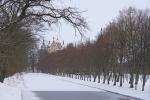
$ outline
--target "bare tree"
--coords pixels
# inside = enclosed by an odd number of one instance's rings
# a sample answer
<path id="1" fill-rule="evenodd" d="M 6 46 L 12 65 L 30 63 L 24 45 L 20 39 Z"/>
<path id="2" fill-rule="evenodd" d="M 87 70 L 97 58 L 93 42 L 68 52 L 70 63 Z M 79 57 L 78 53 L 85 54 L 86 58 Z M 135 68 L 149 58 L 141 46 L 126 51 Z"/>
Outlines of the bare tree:
<path id="1" fill-rule="evenodd" d="M 42 30 L 47 23 L 51 28 L 53 24 L 56 24 L 62 22 L 61 20 L 63 20 L 67 22 L 71 25 L 72 25 L 74 29 L 78 31 L 81 35 L 88 29 L 87 23 L 83 17 L 81 15 L 82 11 L 81 13 L 77 8 L 69 7 L 71 6 L 64 7 L 60 7 L 56 5 L 59 1 L 55 0 L 0 0 L 0 20 L 1 18 L 0 22 L 0 62 L 1 60 L 0 67 L 0 76 L 2 82 L 3 80 L 6 76 L 5 74 L 9 75 L 11 72 L 14 73 L 20 70 L 14 70 L 12 66 L 18 66 L 18 69 L 19 69 L 19 66 L 26 66 L 28 55 L 29 57 L 29 52 L 36 42 L 36 37 L 37 33 L 34 33 Z M 30 53 L 30 57 L 32 55 L 32 58 L 35 60 L 35 55 Z M 35 65 L 35 61 L 33 61 L 32 62 L 32 67 L 33 69 Z M 22 70 L 25 69 L 20 67 L 21 70 Z M 21 62 L 17 62 L 18 59 Z"/>
<path id="2" fill-rule="evenodd" d="M 83 17 L 81 15 L 82 12 L 79 11 L 75 8 L 69 6 L 60 8 L 62 7 L 55 6 L 55 2 L 59 2 L 60 1 L 50 0 L 49 1 L 43 0 L 6 0 L 2 0 L 0 3 L 0 8 L 1 16 L 3 19 L 2 23 L 1 21 L 0 24 L 0 31 L 6 30 L 8 27 L 13 26 L 15 25 L 13 24 L 17 24 L 21 22 L 25 24 L 29 27 L 33 26 L 37 26 L 38 25 L 37 23 L 41 24 L 46 23 L 51 27 L 52 24 L 54 24 L 58 23 L 62 19 L 69 23 L 82 35 L 84 31 L 88 28 L 87 23 Z M 35 27 L 31 27 L 33 28 Z"/>

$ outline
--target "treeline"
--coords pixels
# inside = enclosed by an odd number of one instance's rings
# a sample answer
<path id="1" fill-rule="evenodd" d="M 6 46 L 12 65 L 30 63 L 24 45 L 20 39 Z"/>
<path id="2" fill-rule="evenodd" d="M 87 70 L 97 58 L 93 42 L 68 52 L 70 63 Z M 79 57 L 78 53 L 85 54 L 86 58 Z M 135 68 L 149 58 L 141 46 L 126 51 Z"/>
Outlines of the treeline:
<path id="1" fill-rule="evenodd" d="M 0 31 L 0 82 L 3 82 L 5 77 L 7 77 L 12 75 L 17 72 L 21 72 L 25 70 L 28 64 L 28 58 L 29 52 L 34 45 L 35 41 L 34 36 L 33 38 L 32 33 L 27 31 L 28 30 L 19 29 L 19 25 L 17 28 L 9 29 L 4 31 Z"/>
<path id="2" fill-rule="evenodd" d="M 26 69 L 32 69 L 34 72 L 34 66 L 36 66 L 37 60 L 37 42 L 41 36 L 40 35 L 39 33 L 45 30 L 45 25 L 51 27 L 55 24 L 62 22 L 60 20 L 64 19 L 69 24 L 73 26 L 73 28 L 81 32 L 87 30 L 88 28 L 87 23 L 84 18 L 85 17 L 82 17 L 79 10 L 70 6 L 64 6 L 63 2 L 62 5 L 57 6 L 57 1 L 59 5 L 60 1 L 56 0 L 0 0 L 0 82 L 3 82 L 5 77 L 7 77 L 15 73 L 26 71 Z"/>
<path id="3" fill-rule="evenodd" d="M 99 35 L 95 41 L 94 42 L 88 41 L 86 43 L 82 43 L 78 45 L 69 44 L 65 49 L 50 54 L 45 50 L 40 50 L 39 53 L 39 65 L 37 69 L 41 71 L 46 73 L 50 73 L 64 76 L 73 77 L 74 74 L 76 78 L 86 80 L 86 79 L 91 81 L 92 77 L 94 77 L 94 83 L 98 78 L 98 82 L 110 84 L 111 80 L 115 86 L 118 82 L 121 87 L 123 85 L 125 78 L 129 78 L 129 84 L 130 88 L 136 88 L 140 78 L 141 76 L 142 84 L 142 91 L 144 91 L 144 87 L 150 73 L 150 11 L 149 9 L 145 9 L 143 10 L 130 7 L 130 8 L 122 10 L 117 18 L 108 24 L 106 28 L 102 29 L 101 30 Z"/>

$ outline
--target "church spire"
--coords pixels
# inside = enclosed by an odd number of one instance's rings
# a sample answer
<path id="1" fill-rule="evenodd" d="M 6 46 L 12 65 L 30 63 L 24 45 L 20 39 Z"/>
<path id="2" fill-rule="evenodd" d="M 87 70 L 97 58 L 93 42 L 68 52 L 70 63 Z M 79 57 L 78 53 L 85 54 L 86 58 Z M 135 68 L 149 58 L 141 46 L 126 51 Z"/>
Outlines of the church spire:
<path id="1" fill-rule="evenodd" d="M 53 37 L 53 43 L 55 41 L 55 37 Z"/>
<path id="2" fill-rule="evenodd" d="M 44 42 L 44 38 L 43 40 L 43 44 L 46 44 Z"/>
<path id="3" fill-rule="evenodd" d="M 42 49 L 44 49 L 42 50 L 46 49 L 46 46 L 43 38 L 43 42 L 41 48 Z"/>

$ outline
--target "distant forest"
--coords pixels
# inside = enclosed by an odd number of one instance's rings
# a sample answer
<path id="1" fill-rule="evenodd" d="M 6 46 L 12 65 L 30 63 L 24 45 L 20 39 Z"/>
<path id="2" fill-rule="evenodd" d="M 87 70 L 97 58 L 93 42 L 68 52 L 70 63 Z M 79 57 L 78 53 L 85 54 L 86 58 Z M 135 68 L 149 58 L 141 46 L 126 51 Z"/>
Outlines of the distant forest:
<path id="1" fill-rule="evenodd" d="M 49 53 L 45 50 L 39 50 L 39 60 L 37 70 L 45 73 L 49 73 L 57 75 L 72 77 L 75 75 L 76 80 L 77 79 L 93 81 L 95 82 L 97 78 L 99 83 L 110 84 L 110 81 L 113 80 L 113 85 L 117 85 L 117 81 L 121 87 L 122 86 L 126 77 L 129 79 L 129 84 L 130 88 L 136 87 L 138 83 L 140 78 L 142 77 L 142 91 L 144 91 L 145 84 L 149 77 L 150 73 L 150 9 L 137 9 L 132 7 L 128 7 L 130 8 L 120 11 L 119 16 L 114 20 L 109 23 L 105 28 L 101 29 L 97 38 L 95 41 L 86 41 L 86 43 L 82 43 L 77 45 L 72 44 L 68 44 L 66 48 L 62 50 L 53 53 Z M 91 80 L 91 77 L 94 77 L 94 80 Z"/>

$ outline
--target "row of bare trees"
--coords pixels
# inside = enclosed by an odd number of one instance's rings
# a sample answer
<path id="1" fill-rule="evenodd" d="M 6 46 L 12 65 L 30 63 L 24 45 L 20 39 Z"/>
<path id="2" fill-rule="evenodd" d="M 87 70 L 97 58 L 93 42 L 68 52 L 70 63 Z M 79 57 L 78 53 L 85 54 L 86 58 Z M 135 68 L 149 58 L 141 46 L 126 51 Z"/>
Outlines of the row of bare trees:
<path id="1" fill-rule="evenodd" d="M 75 8 L 68 6 L 64 6 L 63 3 L 66 1 L 50 0 L 0 0 L 0 82 L 3 82 L 4 78 L 13 74 L 17 72 L 24 71 L 26 68 L 26 66 L 30 66 L 34 70 L 35 63 L 37 62 L 36 52 L 36 45 L 38 38 L 41 35 L 37 34 L 45 29 L 44 25 L 45 26 L 49 26 L 51 29 L 51 25 L 60 23 L 63 20 L 67 22 L 73 26 L 73 28 L 77 30 L 82 34 L 83 31 L 87 30 L 88 27 L 86 22 L 84 18 L 81 16 L 81 12 Z M 62 5 L 57 6 L 57 3 L 61 1 Z"/>
<path id="2" fill-rule="evenodd" d="M 113 80 L 113 84 L 116 85 L 122 86 L 126 78 L 128 81 L 130 89 L 135 87 L 136 90 L 139 80 L 142 80 L 142 91 L 144 91 L 144 87 L 150 73 L 150 11 L 147 9 L 141 10 L 134 8 L 130 7 L 130 8 L 120 11 L 120 15 L 114 20 L 108 24 L 106 28 L 101 29 L 100 33 L 96 41 L 87 41 L 86 43 L 82 43 L 78 45 L 69 44 L 65 49 L 50 54 L 45 50 L 39 50 L 39 65 L 37 69 L 41 71 L 46 73 L 50 73 L 64 76 L 73 77 L 84 80 L 88 80 L 91 81 L 93 76 L 94 83 L 97 79 L 100 84 L 100 82 L 110 84 Z"/>

